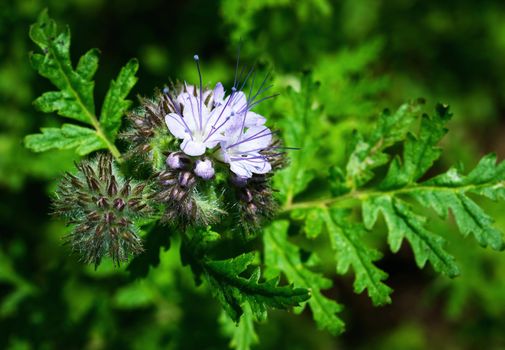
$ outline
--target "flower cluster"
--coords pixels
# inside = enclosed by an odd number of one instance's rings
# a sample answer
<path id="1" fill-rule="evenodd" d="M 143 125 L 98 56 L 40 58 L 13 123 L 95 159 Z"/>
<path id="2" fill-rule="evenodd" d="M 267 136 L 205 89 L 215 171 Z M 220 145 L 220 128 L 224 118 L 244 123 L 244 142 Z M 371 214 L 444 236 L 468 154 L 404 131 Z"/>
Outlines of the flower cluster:
<path id="1" fill-rule="evenodd" d="M 59 184 L 53 204 L 55 214 L 65 218 L 69 224 L 75 225 L 74 229 L 68 238 L 73 250 L 81 254 L 82 260 L 87 263 L 93 263 L 96 267 L 104 256 L 110 256 L 117 265 L 122 261 L 128 260 L 129 255 L 139 254 L 143 249 L 134 221 L 138 218 L 148 216 L 151 210 L 144 192 L 145 185 L 132 181 L 125 180 L 113 164 L 111 155 L 101 154 L 95 160 L 82 162 L 77 166 L 78 171 L 75 175 L 67 173 Z"/>
<path id="2" fill-rule="evenodd" d="M 230 232 L 245 233 L 246 239 L 259 230 L 264 220 L 272 217 L 276 207 L 270 180 L 273 172 L 284 164 L 283 152 L 273 132 L 266 125 L 266 118 L 252 111 L 256 105 L 268 97 L 260 98 L 270 86 L 265 87 L 266 77 L 256 92 L 252 94 L 255 74 L 248 93 L 244 92 L 245 81 L 238 85 L 237 79 L 228 94 L 220 82 L 211 89 L 203 87 L 198 57 L 194 56 L 200 78 L 199 86 L 182 83 L 156 92 L 154 98 L 141 98 L 139 107 L 128 114 L 129 127 L 121 133 L 122 142 L 128 147 L 120 169 L 114 166 L 114 161 L 110 155 L 100 154 L 97 158 L 79 163 L 75 174 L 67 174 L 60 183 L 54 203 L 55 212 L 74 226 L 68 239 L 74 250 L 80 253 L 84 261 L 98 265 L 104 256 L 110 256 L 116 264 L 143 250 L 138 227 L 154 216 L 162 222 L 183 230 L 190 227 L 205 227 L 216 224 Z M 137 180 L 126 181 L 122 173 Z"/>
<path id="3" fill-rule="evenodd" d="M 171 134 L 181 140 L 180 149 L 188 156 L 201 156 L 209 152 L 214 159 L 229 165 L 231 171 L 238 176 L 248 179 L 255 174 L 264 174 L 270 172 L 272 168 L 269 157 L 266 153 L 271 149 L 273 132 L 264 125 L 267 119 L 251 110 L 259 101 L 254 101 L 264 89 L 260 88 L 258 92 L 252 96 L 238 89 L 234 86 L 227 97 L 222 83 L 217 83 L 213 90 L 202 89 L 202 80 L 200 75 L 200 87 L 184 85 L 183 90 L 173 97 L 167 92 L 174 111 L 165 115 L 165 121 Z M 198 56 L 194 56 L 200 74 Z"/>

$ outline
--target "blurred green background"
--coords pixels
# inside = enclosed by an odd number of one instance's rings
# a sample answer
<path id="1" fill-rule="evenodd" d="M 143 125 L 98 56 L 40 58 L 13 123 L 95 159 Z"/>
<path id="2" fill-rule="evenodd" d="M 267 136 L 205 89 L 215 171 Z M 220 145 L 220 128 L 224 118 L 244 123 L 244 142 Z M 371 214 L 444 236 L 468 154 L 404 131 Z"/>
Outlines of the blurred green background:
<path id="1" fill-rule="evenodd" d="M 31 153 L 23 148 L 22 138 L 43 126 L 56 125 L 59 119 L 35 111 L 30 102 L 52 86 L 31 69 L 27 54 L 36 47 L 28 40 L 28 29 L 42 9 L 47 7 L 52 17 L 71 28 L 74 60 L 92 46 L 101 49 L 101 63 L 97 75 L 96 96 L 103 96 L 109 82 L 130 57 L 138 57 L 141 68 L 135 94 L 148 95 L 172 79 L 194 80 L 197 74 L 191 57 L 197 52 L 202 60 L 205 83 L 232 82 L 237 46 L 242 41 L 242 60 L 273 70 L 276 93 L 297 82 L 301 72 L 310 68 L 321 85 L 318 101 L 336 125 L 332 161 L 341 161 L 345 151 L 343 136 L 355 128 L 366 130 L 375 114 L 386 107 L 396 108 L 401 102 L 423 96 L 432 104 L 439 101 L 451 104 L 455 116 L 443 144 L 446 151 L 440 169 L 459 162 L 470 168 L 482 154 L 495 150 L 501 160 L 505 154 L 505 60 L 505 3 L 501 0 L 461 1 L 381 0 L 198 0 L 172 1 L 150 0 L 2 0 L 0 7 L 0 349 L 225 349 L 229 342 L 219 322 L 220 308 L 204 288 L 195 288 L 189 268 L 180 268 L 176 239 L 169 250 L 160 253 L 160 266 L 141 281 L 132 281 L 124 269 L 116 270 L 106 263 L 97 270 L 81 265 L 62 243 L 65 226 L 51 217 L 49 196 L 62 172 L 71 168 L 76 157 L 70 152 Z M 346 333 L 336 338 L 317 330 L 308 311 L 299 316 L 283 312 L 271 312 L 268 323 L 259 325 L 260 349 L 477 349 L 505 349 L 505 255 L 483 249 L 458 235 L 451 225 L 440 225 L 461 268 L 462 276 L 454 280 L 434 275 L 429 269 L 418 271 L 408 247 L 395 255 L 387 254 L 379 265 L 390 274 L 389 284 L 395 290 L 392 305 L 375 309 L 366 296 L 353 294 L 351 276 L 338 277 L 330 294 L 345 306 Z M 505 230 L 504 204 L 482 203 L 497 220 L 497 227 Z M 282 101 L 262 105 L 262 112 L 273 117 L 282 113 Z M 324 267 L 330 274 L 335 266 Z"/>

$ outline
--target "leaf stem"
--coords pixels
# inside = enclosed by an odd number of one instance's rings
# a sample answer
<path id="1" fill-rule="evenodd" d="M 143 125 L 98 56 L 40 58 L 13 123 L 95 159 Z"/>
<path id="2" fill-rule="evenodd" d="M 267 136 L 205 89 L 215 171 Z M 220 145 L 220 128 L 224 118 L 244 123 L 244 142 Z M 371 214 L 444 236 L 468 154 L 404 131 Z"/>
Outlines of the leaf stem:
<path id="1" fill-rule="evenodd" d="M 123 161 L 122 156 L 120 152 L 114 143 L 109 140 L 103 132 L 95 116 L 94 119 L 93 126 L 94 126 L 98 136 L 104 141 L 108 148 L 110 152 L 118 163 L 121 164 Z"/>
<path id="2" fill-rule="evenodd" d="M 409 194 L 413 192 L 434 191 L 459 192 L 458 193 L 478 190 L 484 188 L 491 186 L 496 186 L 505 188 L 505 181 L 494 181 L 496 182 L 491 182 L 474 185 L 473 184 L 456 187 L 416 184 L 412 184 L 402 188 L 383 191 L 373 189 L 357 190 L 352 191 L 339 196 L 315 200 L 304 201 L 292 203 L 287 203 L 280 211 L 281 213 L 288 212 L 299 209 L 324 208 L 337 205 L 345 207 L 346 205 L 354 206 L 355 202 L 350 202 L 355 200 L 362 201 L 370 197 L 383 196 L 393 196 L 401 194 Z"/>

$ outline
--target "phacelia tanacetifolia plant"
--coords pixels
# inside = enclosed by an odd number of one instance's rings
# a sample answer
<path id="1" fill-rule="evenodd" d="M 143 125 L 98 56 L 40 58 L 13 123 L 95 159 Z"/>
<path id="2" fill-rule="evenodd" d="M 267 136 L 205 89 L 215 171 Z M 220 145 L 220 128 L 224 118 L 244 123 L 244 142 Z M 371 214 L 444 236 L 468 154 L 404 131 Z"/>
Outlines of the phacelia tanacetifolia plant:
<path id="1" fill-rule="evenodd" d="M 374 305 L 390 304 L 392 290 L 385 281 L 389 275 L 375 264 L 383 255 L 367 237 L 385 229 L 390 250 L 396 254 L 405 240 L 411 246 L 416 264 L 422 269 L 429 262 L 434 271 L 452 277 L 459 275 L 459 268 L 440 234 L 435 233 L 427 221 L 428 211 L 444 220 L 451 210 L 456 225 L 464 236 L 473 235 L 481 246 L 499 250 L 504 248 L 503 234 L 493 226 L 494 221 L 476 201 L 477 195 L 496 200 L 505 199 L 505 163 L 497 163 L 495 154 L 487 155 L 469 172 L 453 167 L 437 175 L 433 166 L 442 154 L 438 144 L 447 132 L 446 125 L 452 116 L 447 105 L 438 104 L 432 116 L 422 112 L 424 101 L 406 103 L 394 112 L 385 110 L 367 130 L 346 135 L 348 153 L 340 164 L 328 163 L 336 121 L 326 115 L 317 97 L 318 85 L 307 72 L 279 97 L 281 107 L 274 107 L 279 134 L 272 131 L 266 118 L 252 110 L 268 97 L 268 76 L 257 84 L 256 73 L 238 74 L 238 62 L 234 83 L 227 91 L 220 82 L 208 89 L 203 83 L 198 55 L 194 57 L 199 76 L 197 84 L 179 83 L 155 92 L 153 98 L 140 98 L 139 106 L 131 110 L 132 102 L 126 99 L 136 82 L 137 60 L 130 60 L 110 84 L 98 117 L 94 101 L 94 74 L 98 67 L 98 50 L 90 50 L 81 57 L 74 68 L 69 56 L 70 30 L 60 30 L 44 11 L 30 30 L 30 37 L 43 50 L 30 56 L 33 67 L 56 86 L 56 91 L 47 92 L 35 100 L 35 106 L 43 112 L 54 112 L 75 122 L 49 128 L 25 138 L 26 147 L 38 152 L 54 149 L 74 149 L 82 159 L 73 171 L 62 176 L 53 200 L 54 212 L 72 227 L 67 240 L 83 261 L 97 265 L 108 256 L 116 265 L 138 254 L 127 268 L 137 278 L 146 277 L 148 269 L 157 265 L 163 239 L 152 239 L 153 235 L 169 237 L 180 245 L 182 263 L 190 267 L 197 283 L 205 283 L 221 304 L 227 316 L 223 318 L 225 333 L 232 337 L 231 345 L 245 349 L 255 342 L 254 321 L 265 320 L 269 308 L 302 310 L 308 306 L 318 327 L 337 335 L 345 329 L 339 314 L 342 307 L 324 291 L 332 287 L 332 280 L 314 269 L 318 262 L 335 265 L 336 274 L 355 273 L 354 289 L 358 293 L 367 292 Z M 301 149 L 286 154 L 283 144 Z M 150 243 L 142 248 L 143 238 Z M 281 278 L 289 283 L 279 286 Z M 384 225 L 376 225 L 382 217 Z"/>

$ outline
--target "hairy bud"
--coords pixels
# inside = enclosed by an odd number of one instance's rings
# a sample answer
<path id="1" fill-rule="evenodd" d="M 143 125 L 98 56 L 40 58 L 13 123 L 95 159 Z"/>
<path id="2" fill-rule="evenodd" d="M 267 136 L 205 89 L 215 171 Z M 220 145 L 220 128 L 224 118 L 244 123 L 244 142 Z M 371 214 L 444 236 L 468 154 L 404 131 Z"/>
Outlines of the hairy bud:
<path id="1" fill-rule="evenodd" d="M 270 182 L 269 175 L 265 174 L 256 174 L 247 179 L 239 176 L 232 177 L 230 181 L 235 188 L 235 197 L 237 201 L 240 218 L 240 221 L 247 234 L 259 228 L 265 219 L 271 218 L 277 209 L 277 205 L 273 197 Z"/>
<path id="2" fill-rule="evenodd" d="M 197 175 L 201 177 L 199 173 L 184 169 L 174 169 L 169 166 L 158 174 L 158 179 L 159 189 L 156 194 L 155 199 L 165 205 L 165 212 L 163 218 L 165 222 L 187 225 L 207 225 L 216 221 L 217 216 L 222 212 L 218 201 L 203 194 L 198 189 L 198 184 Z"/>
<path id="3" fill-rule="evenodd" d="M 96 267 L 104 256 L 110 256 L 116 265 L 128 259 L 129 255 L 137 254 L 143 250 L 141 241 L 137 234 L 137 230 L 131 221 L 149 215 L 150 208 L 143 193 L 144 185 L 137 184 L 123 179 L 113 165 L 113 161 L 110 155 L 100 154 L 94 161 L 85 161 L 77 165 L 78 173 L 74 175 L 67 173 L 60 182 L 53 203 L 54 213 L 66 219 L 68 223 L 75 226 L 68 238 L 73 250 L 81 254 L 82 259 L 87 263 L 92 263 Z"/>
<path id="4" fill-rule="evenodd" d="M 119 136 L 130 144 L 130 148 L 126 155 L 126 159 L 134 159 L 143 161 L 147 165 L 162 168 L 164 159 L 163 153 L 169 144 L 174 140 L 167 130 L 164 119 L 166 114 L 174 112 L 175 108 L 167 95 L 157 91 L 155 99 L 140 98 L 140 107 L 127 115 L 130 127 L 123 133 Z"/>

